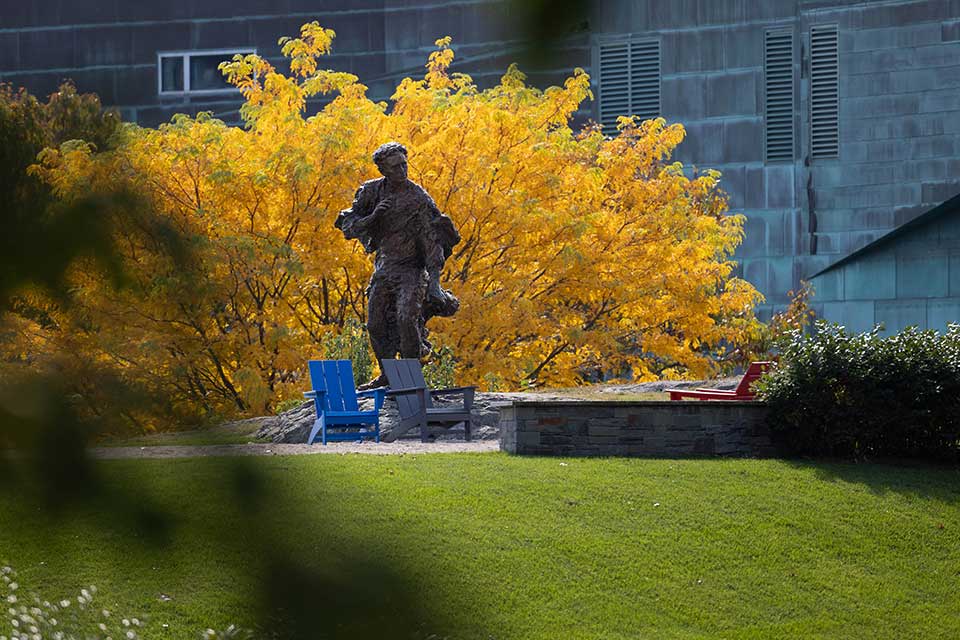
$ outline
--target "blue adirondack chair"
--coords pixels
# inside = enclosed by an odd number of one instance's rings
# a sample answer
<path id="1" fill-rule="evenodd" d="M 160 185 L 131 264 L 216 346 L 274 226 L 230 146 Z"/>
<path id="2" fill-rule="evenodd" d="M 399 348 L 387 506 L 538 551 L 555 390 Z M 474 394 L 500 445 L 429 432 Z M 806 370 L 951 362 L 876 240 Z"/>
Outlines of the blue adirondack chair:
<path id="1" fill-rule="evenodd" d="M 314 400 L 317 418 L 308 437 L 307 444 L 312 444 L 320 432 L 323 445 L 330 441 L 361 441 L 365 438 L 373 438 L 376 442 L 380 442 L 379 413 L 385 397 L 386 387 L 357 393 L 350 360 L 337 360 L 335 361 L 309 361 L 308 365 L 313 390 L 303 395 Z M 375 409 L 371 411 L 359 411 L 358 397 L 374 396 Z M 359 428 L 359 431 L 332 431 L 330 430 L 330 429 Z"/>

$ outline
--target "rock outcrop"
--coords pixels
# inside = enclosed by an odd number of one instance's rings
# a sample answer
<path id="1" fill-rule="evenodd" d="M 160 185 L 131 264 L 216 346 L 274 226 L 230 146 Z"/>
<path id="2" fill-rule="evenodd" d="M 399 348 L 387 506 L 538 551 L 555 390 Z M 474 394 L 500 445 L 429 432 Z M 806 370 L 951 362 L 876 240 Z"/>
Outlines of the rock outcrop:
<path id="1" fill-rule="evenodd" d="M 261 418 L 261 428 L 256 433 L 256 438 L 278 443 L 305 443 L 316 417 L 313 402 L 309 401 L 293 409 L 274 417 Z M 489 440 L 497 439 L 499 435 L 499 408 L 508 405 L 515 400 L 530 399 L 534 394 L 524 393 L 486 393 L 480 392 L 475 395 L 472 413 L 473 419 L 472 439 Z M 381 411 L 380 421 L 381 435 L 386 435 L 398 423 L 398 412 L 394 401 L 387 399 Z M 431 430 L 431 434 L 438 440 L 463 440 L 464 430 L 461 424 L 448 429 L 436 428 Z M 364 398 L 360 400 L 360 410 L 373 410 L 373 399 Z M 566 398 L 559 395 L 536 394 L 537 399 L 553 400 Z M 402 437 L 420 439 L 419 430 L 415 429 Z"/>

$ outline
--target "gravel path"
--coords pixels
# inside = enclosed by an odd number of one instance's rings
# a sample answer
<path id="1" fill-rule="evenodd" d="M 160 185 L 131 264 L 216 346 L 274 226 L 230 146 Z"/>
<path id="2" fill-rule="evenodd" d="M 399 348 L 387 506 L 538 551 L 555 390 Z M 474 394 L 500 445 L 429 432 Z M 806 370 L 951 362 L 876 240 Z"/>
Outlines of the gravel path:
<path id="1" fill-rule="evenodd" d="M 566 394 L 562 390 L 555 393 L 476 393 L 474 408 L 479 413 L 473 442 L 464 442 L 460 433 L 440 434 L 435 442 L 421 443 L 418 438 L 407 438 L 391 443 L 373 443 L 337 442 L 324 446 L 319 444 L 309 445 L 295 443 L 305 441 L 315 417 L 312 403 L 308 402 L 279 416 L 246 419 L 230 424 L 247 428 L 252 421 L 261 425 L 256 435 L 263 439 L 276 440 L 288 439 L 294 443 L 269 443 L 191 446 L 187 445 L 166 445 L 98 448 L 90 450 L 93 456 L 102 459 L 152 458 L 188 458 L 192 457 L 337 454 L 401 455 L 406 454 L 480 452 L 499 451 L 497 422 L 500 408 L 516 400 L 582 400 L 574 393 Z M 673 387 L 709 386 L 719 388 L 734 388 L 739 379 L 735 377 L 708 381 L 661 381 L 650 383 L 596 386 L 592 388 L 596 395 L 585 399 L 604 399 L 603 395 L 609 395 L 611 400 L 616 400 L 618 395 L 651 392 Z M 382 430 L 395 416 L 387 406 L 381 419 Z"/>
<path id="2" fill-rule="evenodd" d="M 424 443 L 417 441 L 401 441 L 390 443 L 373 443 L 339 442 L 326 445 L 286 444 L 247 444 L 191 446 L 105 447 L 90 450 L 93 456 L 100 459 L 157 458 L 184 458 L 218 456 L 310 455 L 315 454 L 352 454 L 393 455 L 435 453 L 455 453 L 499 451 L 499 443 L 496 439 L 470 442 L 440 442 Z"/>

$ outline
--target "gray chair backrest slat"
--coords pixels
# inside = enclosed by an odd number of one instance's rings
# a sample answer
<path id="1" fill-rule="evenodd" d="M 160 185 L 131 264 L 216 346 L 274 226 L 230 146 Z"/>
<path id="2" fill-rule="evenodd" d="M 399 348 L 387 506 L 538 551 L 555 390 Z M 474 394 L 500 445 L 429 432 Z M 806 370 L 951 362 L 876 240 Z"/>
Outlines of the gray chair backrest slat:
<path id="1" fill-rule="evenodd" d="M 407 367 L 412 384 L 409 386 L 428 388 L 426 384 L 421 365 L 419 361 L 414 359 L 400 359 L 401 367 Z M 431 396 L 428 392 L 425 396 L 426 405 L 429 409 L 433 407 Z"/>
<path id="2" fill-rule="evenodd" d="M 391 388 L 396 389 L 418 387 L 425 387 L 418 361 L 410 359 L 389 359 L 382 362 L 383 367 Z M 419 413 L 420 408 L 419 399 L 413 393 L 396 396 L 398 411 L 402 420 Z M 415 375 L 411 363 L 415 363 L 418 376 Z M 429 393 L 426 394 L 427 406 L 430 407 Z"/>

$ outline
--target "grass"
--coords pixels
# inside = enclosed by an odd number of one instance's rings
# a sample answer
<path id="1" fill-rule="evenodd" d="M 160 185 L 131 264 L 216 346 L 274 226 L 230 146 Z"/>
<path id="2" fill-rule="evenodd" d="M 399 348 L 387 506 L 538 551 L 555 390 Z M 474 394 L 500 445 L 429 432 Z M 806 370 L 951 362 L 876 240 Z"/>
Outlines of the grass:
<path id="1" fill-rule="evenodd" d="M 256 442 L 266 442 L 257 439 L 255 435 L 260 425 L 254 421 L 239 421 L 202 429 L 164 432 L 140 435 L 135 437 L 107 439 L 96 444 L 99 446 L 112 447 L 163 446 L 182 445 L 191 446 L 241 444 Z"/>
<path id="2" fill-rule="evenodd" d="M 284 621 L 272 625 L 287 637 L 550 638 L 960 638 L 960 469 L 748 460 L 554 459 L 509 457 L 503 454 L 400 456 L 328 456 L 110 461 L 97 465 L 106 496 L 79 509 L 56 512 L 0 492 L 0 555 L 19 569 L 21 585 L 51 599 L 66 597 L 92 582 L 99 587 L 98 606 L 147 618 L 144 638 L 191 638 L 206 627 L 268 625 L 278 610 Z"/>

